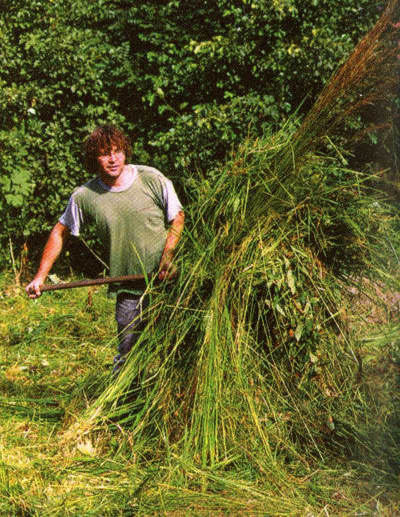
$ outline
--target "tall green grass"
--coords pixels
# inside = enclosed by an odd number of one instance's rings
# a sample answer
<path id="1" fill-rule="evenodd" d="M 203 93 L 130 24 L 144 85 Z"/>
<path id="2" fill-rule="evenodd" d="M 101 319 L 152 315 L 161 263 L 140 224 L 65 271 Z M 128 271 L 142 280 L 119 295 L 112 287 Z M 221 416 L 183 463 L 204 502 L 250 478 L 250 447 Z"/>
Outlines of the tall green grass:
<path id="1" fill-rule="evenodd" d="M 199 199 L 191 208 L 189 228 L 178 259 L 181 273 L 178 281 L 164 289 L 149 289 L 155 300 L 149 311 L 149 325 L 122 374 L 105 392 L 97 403 L 109 408 L 104 412 L 93 411 L 102 418 L 114 418 L 120 414 L 141 433 L 163 423 L 166 435 L 184 441 L 185 449 L 204 466 L 226 458 L 243 433 L 249 436 L 250 428 L 264 448 L 265 458 L 271 459 L 271 435 L 261 423 L 269 420 L 273 427 L 282 426 L 283 443 L 293 436 L 311 457 L 321 457 L 318 439 L 326 434 L 326 424 L 342 403 L 342 396 L 351 398 L 360 366 L 343 312 L 343 282 L 356 282 L 359 275 L 389 274 L 396 261 L 387 244 L 397 245 L 393 224 L 395 216 L 369 185 L 371 177 L 344 168 L 333 158 L 313 156 L 303 173 L 302 182 L 289 186 L 286 212 L 267 210 L 267 215 L 249 224 L 246 209 L 252 191 L 263 185 L 268 188 L 269 176 L 277 173 L 270 168 L 269 144 L 273 154 L 277 139 L 276 134 L 273 139 L 260 140 L 250 148 L 247 142 L 241 156 L 228 163 L 215 184 L 199 186 Z M 298 408 L 295 400 L 300 394 L 309 402 L 319 402 L 319 417 Z M 139 393 L 128 403 L 140 410 L 128 411 L 124 404 L 115 403 L 133 386 Z M 286 412 L 290 417 L 289 425 L 275 416 Z"/>
<path id="2" fill-rule="evenodd" d="M 236 512 L 244 511 L 240 499 L 256 514 L 276 515 L 278 505 L 282 515 L 303 515 L 304 509 L 318 504 L 317 492 L 310 488 L 314 481 L 313 473 L 321 468 L 344 463 L 347 458 L 373 457 L 375 448 L 371 446 L 370 411 L 362 364 L 363 346 L 358 325 L 348 320 L 349 289 L 365 277 L 391 279 L 398 262 L 391 248 L 398 248 L 395 212 L 378 196 L 371 177 L 343 167 L 340 158 L 312 155 L 303 165 L 301 181 L 294 176 L 291 185 L 286 181 L 287 197 L 285 208 L 273 196 L 264 216 L 249 222 L 247 210 L 252 193 L 268 186 L 278 173 L 271 165 L 276 149 L 292 139 L 290 132 L 285 131 L 245 145 L 226 165 L 214 185 L 199 179 L 197 196 L 189 209 L 188 226 L 177 260 L 181 276 L 173 284 L 148 288 L 153 301 L 149 311 L 149 324 L 119 377 L 110 384 L 82 417 L 65 432 L 66 445 L 97 434 L 105 427 L 129 433 L 133 442 L 132 453 L 142 455 L 161 477 L 166 508 L 180 508 L 188 500 L 203 501 L 204 494 L 221 494 L 215 501 L 223 508 L 223 494 L 230 494 L 229 503 Z M 397 451 L 392 463 L 379 466 L 394 477 L 400 458 Z M 302 482 L 310 476 L 312 483 Z M 232 493 L 241 495 L 231 500 Z"/>
<path id="3" fill-rule="evenodd" d="M 288 501 L 298 500 L 298 508 L 286 508 L 281 514 L 292 514 L 314 502 L 296 480 L 310 476 L 319 466 L 360 454 L 373 455 L 368 427 L 368 403 L 363 391 L 362 341 L 345 311 L 348 289 L 365 277 L 397 286 L 393 273 L 398 267 L 397 215 L 380 192 L 378 178 L 348 168 L 344 152 L 332 140 L 332 133 L 355 109 L 378 98 L 390 81 L 379 74 L 389 71 L 395 55 L 390 45 L 393 37 L 391 21 L 396 14 L 397 4 L 391 1 L 381 19 L 327 86 L 303 123 L 288 122 L 280 131 L 254 141 L 246 141 L 223 167 L 214 183 L 199 174 L 191 180 L 187 230 L 177 258 L 180 274 L 176 283 L 164 287 L 148 286 L 153 302 L 149 310 L 149 324 L 122 372 L 65 435 L 67 443 L 99 430 L 104 425 L 130 430 L 136 450 L 151 451 L 149 461 L 167 464 L 169 486 L 182 490 L 209 491 L 248 490 L 255 499 Z M 332 149 L 331 155 L 321 154 L 324 146 Z M 253 488 L 262 483 L 262 494 Z"/>

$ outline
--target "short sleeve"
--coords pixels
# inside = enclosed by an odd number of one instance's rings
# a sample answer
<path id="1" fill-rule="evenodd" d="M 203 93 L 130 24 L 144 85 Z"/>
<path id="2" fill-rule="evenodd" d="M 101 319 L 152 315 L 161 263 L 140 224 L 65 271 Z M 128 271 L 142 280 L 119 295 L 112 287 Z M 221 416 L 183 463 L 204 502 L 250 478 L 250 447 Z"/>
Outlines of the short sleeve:
<path id="1" fill-rule="evenodd" d="M 82 213 L 78 206 L 74 200 L 73 196 L 71 196 L 66 209 L 62 215 L 59 220 L 60 223 L 69 228 L 72 235 L 77 237 L 80 235 L 80 231 L 83 221 Z"/>
<path id="2" fill-rule="evenodd" d="M 183 208 L 179 200 L 173 185 L 169 179 L 164 176 L 163 189 L 163 202 L 168 223 L 171 222 Z"/>

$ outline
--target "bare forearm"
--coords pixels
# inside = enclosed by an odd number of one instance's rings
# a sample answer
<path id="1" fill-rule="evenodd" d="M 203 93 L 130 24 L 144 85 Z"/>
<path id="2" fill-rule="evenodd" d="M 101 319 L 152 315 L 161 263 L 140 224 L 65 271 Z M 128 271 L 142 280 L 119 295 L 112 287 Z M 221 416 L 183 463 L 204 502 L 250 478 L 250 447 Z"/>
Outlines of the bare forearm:
<path id="1" fill-rule="evenodd" d="M 60 254 L 62 250 L 68 231 L 64 226 L 58 223 L 53 229 L 45 246 L 39 267 L 38 271 L 36 275 L 45 278 L 50 271 L 54 263 Z"/>
<path id="2" fill-rule="evenodd" d="M 160 270 L 159 279 L 162 280 L 165 278 L 174 276 L 176 271 L 172 264 L 175 249 L 181 238 L 182 233 L 184 226 L 185 213 L 181 210 L 174 219 L 171 224 L 169 231 L 167 235 L 166 241 L 161 260 L 160 266 Z"/>
<path id="3" fill-rule="evenodd" d="M 167 237 L 165 245 L 163 254 L 169 253 L 174 251 L 176 247 L 180 240 L 184 226 L 185 215 L 183 211 L 180 211 L 174 219 L 171 224 Z"/>

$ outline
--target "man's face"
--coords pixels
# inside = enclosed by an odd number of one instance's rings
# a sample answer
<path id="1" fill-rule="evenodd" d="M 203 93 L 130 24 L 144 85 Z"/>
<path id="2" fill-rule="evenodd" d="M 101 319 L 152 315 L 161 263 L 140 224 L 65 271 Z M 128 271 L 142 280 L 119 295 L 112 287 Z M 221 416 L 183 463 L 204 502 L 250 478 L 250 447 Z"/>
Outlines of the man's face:
<path id="1" fill-rule="evenodd" d="M 97 158 L 99 173 L 102 179 L 107 183 L 113 183 L 118 179 L 122 172 L 125 166 L 125 152 L 117 147 L 118 146 L 113 145 L 109 151 L 108 150 L 102 151 L 100 155 Z"/>

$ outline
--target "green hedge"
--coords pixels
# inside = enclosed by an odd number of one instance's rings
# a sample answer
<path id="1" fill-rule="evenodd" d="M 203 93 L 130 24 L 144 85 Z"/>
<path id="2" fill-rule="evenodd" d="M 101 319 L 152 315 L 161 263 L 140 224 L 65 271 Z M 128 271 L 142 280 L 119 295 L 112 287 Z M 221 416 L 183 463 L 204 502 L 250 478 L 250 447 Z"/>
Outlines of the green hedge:
<path id="1" fill-rule="evenodd" d="M 0 29 L 1 54 L 0 59 L 0 186 L 4 194 L 0 201 L 0 214 L 5 230 L 1 233 L 2 242 L 12 239 L 16 246 L 49 231 L 65 205 L 72 189 L 87 178 L 80 160 L 80 144 L 83 137 L 98 123 L 113 122 L 123 127 L 135 143 L 136 161 L 149 163 L 163 170 L 183 193 L 187 179 L 199 170 L 213 179 L 218 173 L 218 162 L 249 133 L 262 134 L 268 127 L 279 127 L 302 102 L 300 113 L 307 110 L 332 72 L 347 56 L 360 36 L 374 23 L 380 11 L 374 0 L 235 0 L 154 1 L 145 3 L 134 0 L 52 0 L 22 0 L 1 8 Z"/>

